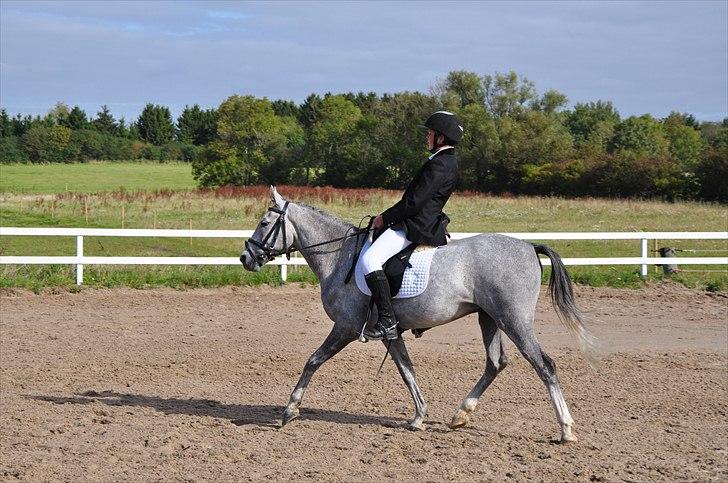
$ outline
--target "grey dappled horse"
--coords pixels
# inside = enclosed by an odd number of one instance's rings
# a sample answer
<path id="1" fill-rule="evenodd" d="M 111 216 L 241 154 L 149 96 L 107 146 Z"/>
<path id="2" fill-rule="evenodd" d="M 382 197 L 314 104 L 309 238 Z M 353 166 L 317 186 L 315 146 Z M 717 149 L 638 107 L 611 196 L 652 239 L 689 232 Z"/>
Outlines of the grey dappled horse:
<path id="1" fill-rule="evenodd" d="M 402 330 L 432 328 L 477 312 L 486 350 L 485 371 L 459 407 L 450 424 L 450 428 L 465 426 L 481 395 L 507 363 L 502 334 L 509 337 L 535 370 L 547 388 L 561 429 L 561 441 L 576 441 L 572 431 L 573 421 L 560 388 L 553 361 L 541 348 L 534 332 L 534 317 L 541 284 L 541 267 L 537 253 L 551 258 L 553 268 L 549 286 L 552 300 L 567 328 L 576 338 L 584 353 L 592 347 L 593 339 L 586 329 L 574 304 L 570 279 L 558 255 L 547 247 L 496 234 L 485 234 L 451 242 L 439 248 L 433 257 L 427 289 L 417 297 L 394 300 L 394 308 Z M 282 423 L 286 424 L 297 417 L 304 392 L 315 371 L 325 362 L 358 337 L 368 310 L 369 297 L 362 294 L 354 281 L 343 283 L 354 258 L 356 239 L 352 237 L 311 248 L 307 247 L 343 237 L 354 232 L 355 226 L 309 206 L 284 200 L 271 186 L 272 206 L 263 217 L 240 257 L 245 269 L 257 271 L 270 259 L 291 249 L 299 250 L 319 280 L 323 307 L 335 325 L 325 340 L 309 359 L 284 411 Z M 403 339 L 391 340 L 390 353 L 414 400 L 416 413 L 409 425 L 410 429 L 422 429 L 427 413 L 427 405 L 415 379 L 415 373 Z"/>

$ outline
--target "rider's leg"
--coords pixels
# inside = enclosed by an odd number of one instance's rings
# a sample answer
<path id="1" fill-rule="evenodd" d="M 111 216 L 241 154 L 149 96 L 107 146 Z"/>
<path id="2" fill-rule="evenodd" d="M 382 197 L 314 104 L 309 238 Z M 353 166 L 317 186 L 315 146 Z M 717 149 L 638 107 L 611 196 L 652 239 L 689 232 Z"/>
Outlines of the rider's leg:
<path id="1" fill-rule="evenodd" d="M 384 262 L 412 243 L 406 238 L 406 234 L 402 231 L 387 229 L 376 240 L 363 256 L 362 261 L 366 282 L 372 293 L 372 297 L 377 307 L 378 317 L 377 321 L 373 328 L 364 330 L 364 337 L 370 340 L 394 339 L 398 337 L 396 317 L 393 310 L 389 284 L 383 270 Z"/>
<path id="2" fill-rule="evenodd" d="M 389 228 L 382 233 L 362 256 L 362 264 L 365 275 L 377 271 L 383 270 L 383 264 L 390 258 L 411 244 L 412 242 L 407 239 L 406 234 L 403 230 L 394 230 Z"/>

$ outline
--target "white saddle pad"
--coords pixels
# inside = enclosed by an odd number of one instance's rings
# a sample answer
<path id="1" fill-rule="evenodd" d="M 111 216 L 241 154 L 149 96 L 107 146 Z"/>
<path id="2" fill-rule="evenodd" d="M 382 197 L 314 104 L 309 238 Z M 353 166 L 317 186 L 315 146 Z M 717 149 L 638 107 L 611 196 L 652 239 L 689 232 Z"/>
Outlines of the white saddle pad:
<path id="1" fill-rule="evenodd" d="M 431 262 L 436 248 L 414 251 L 408 262 L 413 266 L 405 270 L 403 277 L 402 285 L 398 293 L 394 298 L 410 298 L 421 294 L 427 287 Z M 355 277 L 356 283 L 360 291 L 367 296 L 371 296 L 371 292 L 366 283 L 362 266 L 362 259 L 365 252 L 371 247 L 371 243 L 368 239 L 362 250 L 355 269 Z"/>

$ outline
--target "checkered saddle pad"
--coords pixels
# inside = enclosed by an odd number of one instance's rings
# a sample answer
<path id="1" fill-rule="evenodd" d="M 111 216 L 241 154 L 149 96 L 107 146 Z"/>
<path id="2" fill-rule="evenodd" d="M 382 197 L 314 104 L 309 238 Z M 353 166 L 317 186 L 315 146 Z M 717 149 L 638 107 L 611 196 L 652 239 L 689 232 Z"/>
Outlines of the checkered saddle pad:
<path id="1" fill-rule="evenodd" d="M 414 297 L 421 294 L 426 288 L 428 283 L 430 267 L 436 248 L 424 246 L 420 246 L 414 251 L 409 260 L 411 267 L 406 269 L 404 273 L 401 288 L 394 298 L 407 298 Z M 371 296 L 371 292 L 367 286 L 364 275 L 362 265 L 363 254 L 371 247 L 371 243 L 368 239 L 362 250 L 355 269 L 355 277 L 356 283 L 360 291 L 367 296 Z"/>

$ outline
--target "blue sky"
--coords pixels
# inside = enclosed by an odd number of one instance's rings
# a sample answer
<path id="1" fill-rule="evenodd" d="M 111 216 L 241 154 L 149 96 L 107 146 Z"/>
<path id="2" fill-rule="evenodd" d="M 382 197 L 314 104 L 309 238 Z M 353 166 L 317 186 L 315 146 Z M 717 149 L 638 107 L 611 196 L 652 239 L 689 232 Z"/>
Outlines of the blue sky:
<path id="1" fill-rule="evenodd" d="M 169 106 L 176 116 L 187 103 L 216 108 L 228 95 L 245 94 L 302 101 L 309 93 L 428 91 L 434 82 L 452 70 L 468 70 L 481 74 L 514 71 L 534 81 L 539 92 L 553 88 L 567 95 L 571 103 L 610 99 L 623 116 L 648 113 L 661 117 L 673 110 L 689 112 L 702 120 L 719 120 L 728 115 L 728 1 L 664 2 L 166 2 L 38 2 L 0 2 L 0 104 L 11 113 L 44 114 L 57 100 L 82 107 L 91 115 L 106 103 L 115 115 L 135 119 L 147 101 Z"/>

